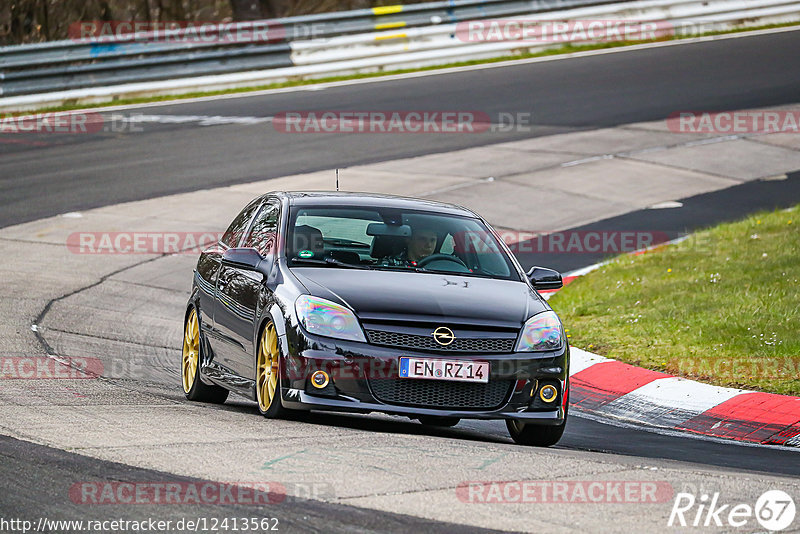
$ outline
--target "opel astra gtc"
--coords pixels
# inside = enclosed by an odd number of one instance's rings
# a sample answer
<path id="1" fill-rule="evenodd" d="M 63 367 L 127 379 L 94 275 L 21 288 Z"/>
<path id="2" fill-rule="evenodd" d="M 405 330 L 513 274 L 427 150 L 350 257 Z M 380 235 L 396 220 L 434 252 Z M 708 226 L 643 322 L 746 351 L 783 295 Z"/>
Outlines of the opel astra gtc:
<path id="1" fill-rule="evenodd" d="M 367 194 L 320 192 L 274 192 L 259 197 L 243 208 L 217 244 L 200 255 L 184 320 L 182 383 L 187 399 L 220 403 L 233 391 L 256 401 L 260 412 L 271 419 L 293 410 L 326 410 L 363 413 L 378 412 L 408 416 L 430 425 L 453 426 L 461 419 L 504 419 L 515 443 L 548 446 L 560 440 L 567 419 L 569 347 L 560 320 L 536 290 L 562 287 L 560 274 L 536 266 L 526 273 L 497 234 L 481 217 L 462 207 L 424 200 Z"/>

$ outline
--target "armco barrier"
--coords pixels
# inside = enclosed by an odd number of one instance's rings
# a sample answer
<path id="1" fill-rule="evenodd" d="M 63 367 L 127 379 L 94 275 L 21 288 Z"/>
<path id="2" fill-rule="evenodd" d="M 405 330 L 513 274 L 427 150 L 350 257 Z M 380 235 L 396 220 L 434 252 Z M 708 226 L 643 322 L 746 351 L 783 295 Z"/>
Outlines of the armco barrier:
<path id="1" fill-rule="evenodd" d="M 689 34 L 747 26 L 800 21 L 800 4 L 795 0 L 643 0 L 608 3 L 596 0 L 546 0 L 524 1 L 496 0 L 464 0 L 379 8 L 207 27 L 206 34 L 252 30 L 265 38 L 259 40 L 213 39 L 206 43 L 186 37 L 193 29 L 181 29 L 159 34 L 159 40 L 146 33 L 0 48 L 0 110 L 21 110 L 69 102 L 97 102 L 122 97 L 148 96 L 259 85 L 288 80 L 423 66 L 536 51 L 563 44 L 591 42 L 569 34 L 555 42 L 507 39 L 473 43 L 460 33 L 466 21 L 509 18 L 532 22 L 596 20 L 656 21 L 662 29 L 666 24 L 671 34 Z"/>
<path id="2" fill-rule="evenodd" d="M 196 28 L 172 30 L 159 35 L 160 39 L 154 41 L 152 33 L 144 32 L 106 38 L 79 39 L 0 48 L 0 66 L 2 70 L 0 96 L 8 96 L 127 83 L 291 66 L 289 42 L 310 38 L 320 39 L 392 28 L 425 26 L 435 23 L 518 15 L 575 6 L 601 4 L 602 0 L 463 0 L 454 2 L 435 2 L 405 6 L 394 6 L 261 21 L 203 27 L 203 37 L 225 32 L 244 34 L 249 30 L 267 37 L 266 41 L 215 40 L 191 39 Z"/>

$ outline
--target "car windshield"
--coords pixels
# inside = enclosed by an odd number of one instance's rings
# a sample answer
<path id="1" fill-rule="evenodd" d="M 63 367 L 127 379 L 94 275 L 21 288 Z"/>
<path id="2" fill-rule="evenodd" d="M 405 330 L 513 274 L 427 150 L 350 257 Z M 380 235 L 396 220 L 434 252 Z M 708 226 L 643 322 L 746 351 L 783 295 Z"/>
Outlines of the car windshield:
<path id="1" fill-rule="evenodd" d="M 285 254 L 291 267 L 319 266 L 337 268 L 351 268 L 446 273 L 515 280 L 519 280 L 519 276 L 506 252 L 501 248 L 495 236 L 479 219 L 468 217 L 390 208 L 362 207 L 300 207 L 291 209 Z"/>

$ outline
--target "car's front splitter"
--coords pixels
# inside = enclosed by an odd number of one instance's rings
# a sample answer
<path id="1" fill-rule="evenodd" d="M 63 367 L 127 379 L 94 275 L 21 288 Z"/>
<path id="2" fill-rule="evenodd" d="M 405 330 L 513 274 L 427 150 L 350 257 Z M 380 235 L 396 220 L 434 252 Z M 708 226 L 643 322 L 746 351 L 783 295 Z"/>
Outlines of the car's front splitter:
<path id="1" fill-rule="evenodd" d="M 360 413 L 378 412 L 412 417 L 424 415 L 429 416 L 452 417 L 463 419 L 513 419 L 523 421 L 527 423 L 543 425 L 558 425 L 564 422 L 565 413 L 562 407 L 547 411 L 516 411 L 506 406 L 498 410 L 486 411 L 434 409 L 413 406 L 404 406 L 365 402 L 352 398 L 348 399 L 341 396 L 330 398 L 309 394 L 300 389 L 289 388 L 282 391 L 283 401 L 283 406 L 290 409 L 305 410 L 321 410 Z"/>

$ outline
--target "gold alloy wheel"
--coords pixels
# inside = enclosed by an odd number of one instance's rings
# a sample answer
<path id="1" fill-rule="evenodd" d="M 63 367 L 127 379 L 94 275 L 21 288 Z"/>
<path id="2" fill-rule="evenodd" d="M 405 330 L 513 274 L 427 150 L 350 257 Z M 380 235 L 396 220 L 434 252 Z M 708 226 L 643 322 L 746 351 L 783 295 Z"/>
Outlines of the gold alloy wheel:
<path id="1" fill-rule="evenodd" d="M 263 331 L 259 345 L 257 361 L 257 381 L 256 388 L 259 407 L 262 412 L 267 412 L 275 398 L 278 380 L 278 364 L 279 360 L 278 347 L 278 339 L 274 324 L 270 321 Z"/>
<path id="2" fill-rule="evenodd" d="M 184 391 L 187 395 L 193 387 L 199 360 L 199 325 L 196 310 L 192 309 L 185 326 L 185 330 L 182 357 L 182 382 Z"/>

